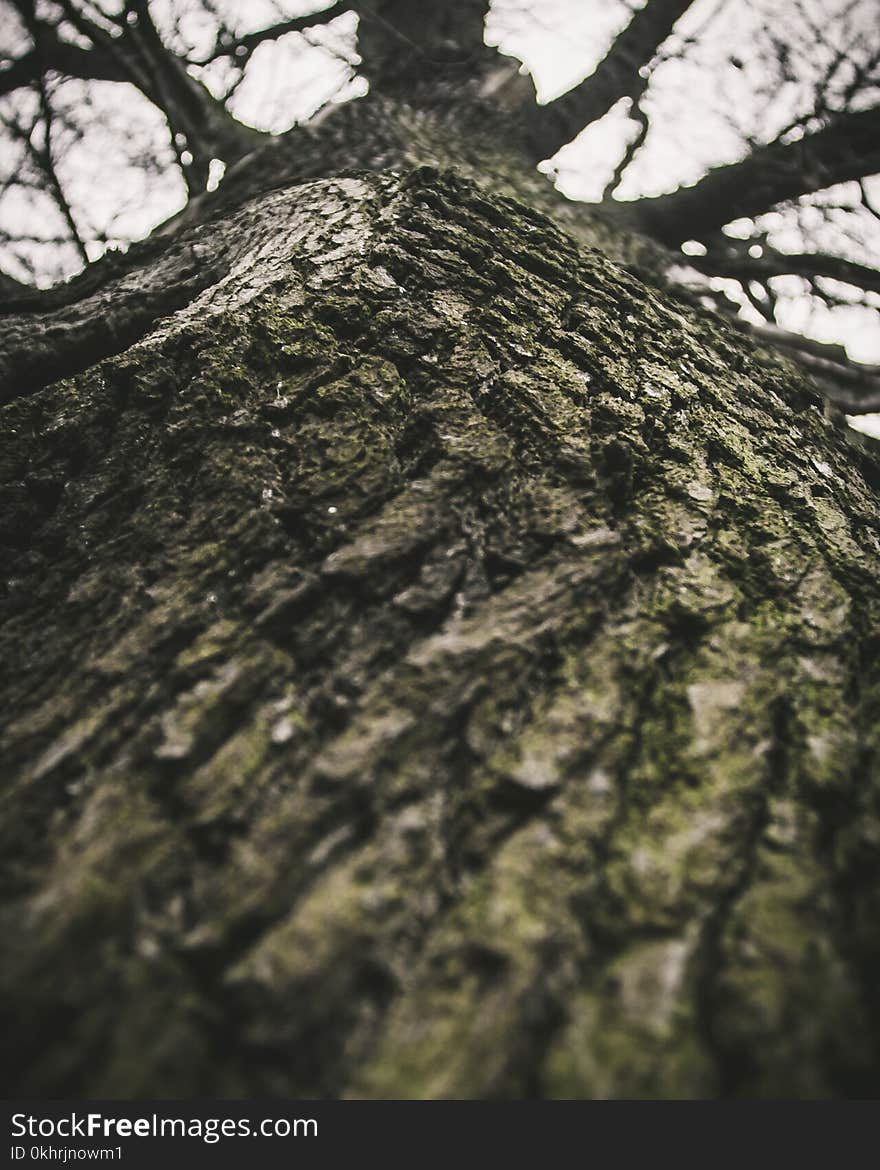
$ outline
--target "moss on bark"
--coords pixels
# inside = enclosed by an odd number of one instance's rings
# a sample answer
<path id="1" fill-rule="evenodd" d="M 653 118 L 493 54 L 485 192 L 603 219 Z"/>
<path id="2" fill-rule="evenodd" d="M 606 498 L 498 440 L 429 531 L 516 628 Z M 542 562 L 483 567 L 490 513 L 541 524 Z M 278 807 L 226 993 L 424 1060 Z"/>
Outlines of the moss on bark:
<path id="1" fill-rule="evenodd" d="M 534 212 L 451 173 L 425 169 L 315 181 L 264 196 L 179 241 L 209 240 L 225 267 L 131 347 L 65 380 L 22 387 L 2 411 L 2 535 L 9 567 L 3 600 L 3 928 L 9 947 L 1 981 L 16 1093 L 142 1095 L 555 1096 L 872 1095 L 878 1091 L 878 853 L 880 849 L 877 467 L 850 450 L 807 385 L 714 318 L 682 308 Z"/>

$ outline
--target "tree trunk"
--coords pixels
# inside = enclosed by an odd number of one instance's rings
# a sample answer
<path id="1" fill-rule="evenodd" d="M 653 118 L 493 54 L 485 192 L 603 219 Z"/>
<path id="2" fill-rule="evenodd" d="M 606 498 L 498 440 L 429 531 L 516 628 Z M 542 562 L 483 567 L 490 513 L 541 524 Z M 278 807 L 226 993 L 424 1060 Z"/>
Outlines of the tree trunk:
<path id="1" fill-rule="evenodd" d="M 878 467 L 850 449 L 797 375 L 715 318 L 665 299 L 597 251 L 580 248 L 544 216 L 447 171 L 421 169 L 316 179 L 271 192 L 141 253 L 139 265 L 71 305 L 13 320 L 10 344 L 46 354 L 87 334 L 72 363 L 28 367 L 2 411 L 2 540 L 10 551 L 2 638 L 4 935 L 3 1024 L 15 1094 L 554 1097 L 876 1094 L 880 1016 Z"/>

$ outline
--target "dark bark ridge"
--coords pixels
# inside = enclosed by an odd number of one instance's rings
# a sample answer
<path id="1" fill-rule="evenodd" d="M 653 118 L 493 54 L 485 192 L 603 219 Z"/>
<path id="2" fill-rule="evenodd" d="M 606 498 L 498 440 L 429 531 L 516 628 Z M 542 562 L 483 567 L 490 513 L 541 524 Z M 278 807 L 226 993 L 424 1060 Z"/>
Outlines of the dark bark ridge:
<path id="1" fill-rule="evenodd" d="M 423 168 L 409 175 L 350 175 L 269 194 L 212 225 L 234 254 L 224 273 L 124 353 L 2 407 L 3 676 L 3 930 L 12 945 L 2 971 L 3 1024 L 16 1093 L 103 1095 L 593 1096 L 873 1095 L 879 1090 L 878 735 L 880 709 L 877 464 L 858 464 L 799 378 L 713 318 L 682 309 L 534 213 L 451 175 Z M 249 223 L 257 245 L 235 249 Z"/>

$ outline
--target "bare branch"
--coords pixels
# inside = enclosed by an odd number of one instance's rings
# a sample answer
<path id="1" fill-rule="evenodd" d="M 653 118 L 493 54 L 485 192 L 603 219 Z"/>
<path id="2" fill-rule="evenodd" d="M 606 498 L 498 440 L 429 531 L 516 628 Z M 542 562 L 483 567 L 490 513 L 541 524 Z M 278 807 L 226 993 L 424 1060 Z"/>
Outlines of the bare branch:
<path id="1" fill-rule="evenodd" d="M 98 48 L 87 49 L 64 40 L 54 25 L 36 18 L 31 6 L 19 2 L 16 7 L 33 39 L 33 48 L 0 71 L 0 97 L 17 89 L 36 84 L 47 71 L 54 71 L 65 76 L 88 80 L 128 81 L 118 61 L 111 55 Z M 84 27 L 92 32 L 91 26 L 84 23 Z"/>
<path id="2" fill-rule="evenodd" d="M 880 412 L 880 366 L 857 363 L 849 360 L 840 346 L 824 344 L 784 330 L 774 325 L 750 326 L 751 332 L 785 352 L 807 371 L 825 395 L 844 412 L 853 415 Z"/>
<path id="3" fill-rule="evenodd" d="M 548 105 L 535 107 L 530 113 L 529 144 L 536 161 L 550 156 L 575 137 L 588 125 L 602 117 L 622 98 L 629 97 L 635 102 L 644 89 L 644 71 L 669 35 L 678 19 L 690 8 L 693 0 L 650 0 L 643 8 L 636 12 L 628 25 L 618 36 L 605 57 L 593 73 L 580 84 Z"/>
<path id="4" fill-rule="evenodd" d="M 757 148 L 739 162 L 711 169 L 697 184 L 657 197 L 642 199 L 631 211 L 640 228 L 663 243 L 675 245 L 689 239 L 705 239 L 736 218 L 758 216 L 780 203 L 880 171 L 880 105 L 832 117 L 823 128 L 792 143 L 775 142 Z"/>
<path id="5" fill-rule="evenodd" d="M 190 64 L 202 66 L 225 57 L 233 57 L 240 63 L 244 63 L 259 45 L 270 40 L 276 40 L 291 33 L 300 32 L 325 24 L 340 12 L 340 0 L 336 0 L 330 7 L 318 12 L 290 19 L 241 36 L 228 36 L 218 39 L 210 53 L 200 58 L 188 58 Z"/>
<path id="6" fill-rule="evenodd" d="M 605 187 L 601 197 L 601 202 L 606 203 L 610 200 L 614 191 L 620 183 L 624 173 L 644 143 L 650 128 L 650 121 L 647 115 L 641 107 L 638 101 L 634 101 L 628 116 L 638 124 L 638 130 L 636 134 L 627 146 L 611 177 Z"/>
<path id="7" fill-rule="evenodd" d="M 824 277 L 845 283 L 865 291 L 880 293 L 880 272 L 866 265 L 825 253 L 785 253 L 764 247 L 762 256 L 754 257 L 738 250 L 724 252 L 710 251 L 704 256 L 688 256 L 688 263 L 701 271 L 718 276 L 732 277 L 743 281 L 756 280 L 764 282 L 773 277 L 784 275 L 799 275 L 807 278 Z"/>

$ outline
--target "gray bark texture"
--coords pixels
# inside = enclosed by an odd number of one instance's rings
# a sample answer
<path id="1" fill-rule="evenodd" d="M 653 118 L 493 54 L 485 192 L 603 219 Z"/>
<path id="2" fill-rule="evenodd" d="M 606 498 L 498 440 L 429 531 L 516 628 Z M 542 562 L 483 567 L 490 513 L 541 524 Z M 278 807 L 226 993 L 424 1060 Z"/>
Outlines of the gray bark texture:
<path id="1" fill-rule="evenodd" d="M 2 1008 L 10 1095 L 461 1097 L 874 1096 L 880 1086 L 880 600 L 876 461 L 850 447 L 801 375 L 720 320 L 676 301 L 525 205 L 447 169 L 409 167 L 287 183 L 143 249 L 73 301 L 8 317 L 0 469 L 5 578 L 2 599 Z"/>

